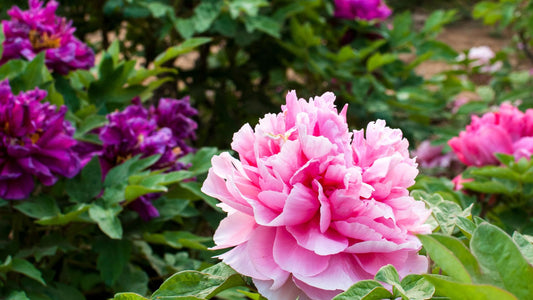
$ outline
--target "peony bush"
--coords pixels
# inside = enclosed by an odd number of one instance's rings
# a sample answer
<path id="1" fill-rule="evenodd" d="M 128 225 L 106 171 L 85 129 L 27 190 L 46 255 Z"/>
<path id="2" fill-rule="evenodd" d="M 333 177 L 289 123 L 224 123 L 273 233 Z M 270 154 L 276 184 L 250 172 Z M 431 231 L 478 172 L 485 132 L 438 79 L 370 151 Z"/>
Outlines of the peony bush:
<path id="1" fill-rule="evenodd" d="M 455 49 L 438 40 L 438 32 L 468 11 L 439 10 L 411 15 L 413 4 L 399 1 L 264 1 L 220 0 L 198 1 L 133 0 L 73 1 L 4 0 L 0 5 L 0 268 L 0 299 L 23 300 L 287 299 L 485 299 L 512 300 L 533 298 L 533 222 L 533 193 L 530 121 L 533 100 L 531 71 L 523 61 L 529 54 L 529 27 L 517 16 L 529 14 L 531 1 L 480 2 L 473 7 L 473 16 L 516 30 L 513 46 L 494 53 L 489 48 Z M 435 59 L 447 68 L 430 77 L 419 65 Z"/>

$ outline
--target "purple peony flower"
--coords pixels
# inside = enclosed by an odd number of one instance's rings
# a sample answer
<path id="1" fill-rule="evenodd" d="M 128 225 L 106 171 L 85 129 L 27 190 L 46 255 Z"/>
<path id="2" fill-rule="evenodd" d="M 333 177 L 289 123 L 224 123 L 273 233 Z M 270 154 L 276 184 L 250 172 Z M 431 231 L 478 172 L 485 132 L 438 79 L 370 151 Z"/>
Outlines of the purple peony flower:
<path id="1" fill-rule="evenodd" d="M 7 12 L 12 19 L 2 21 L 5 38 L 3 45 L 4 51 L 0 61 L 0 65 L 12 59 L 23 58 L 31 60 L 41 51 L 45 51 L 46 65 L 52 70 L 61 74 L 67 74 L 70 70 L 81 69 L 90 69 L 94 64 L 94 54 L 92 50 L 73 35 L 75 28 L 71 26 L 72 22 L 55 15 L 58 4 L 56 1 L 52 0 L 43 7 L 43 2 L 36 0 L 29 0 L 29 10 L 23 12 L 19 7 L 15 6 Z"/>
<path id="2" fill-rule="evenodd" d="M 46 91 L 37 89 L 16 95 L 12 93 L 8 80 L 0 82 L 0 198 L 14 200 L 26 198 L 34 188 L 34 176 L 45 186 L 53 185 L 57 180 L 57 176 L 73 177 L 80 171 L 80 160 L 72 148 L 77 143 L 73 136 L 74 130 L 70 123 L 64 120 L 67 109 L 64 105 L 57 111 L 54 105 L 40 102 L 46 95 Z"/>
<path id="3" fill-rule="evenodd" d="M 142 106 L 139 98 L 135 98 L 132 105 L 120 112 L 115 112 L 108 115 L 108 124 L 96 130 L 102 142 L 102 147 L 86 143 L 76 147 L 86 164 L 92 156 L 99 155 L 104 178 L 110 169 L 137 155 L 141 155 L 142 158 L 158 154 L 162 157 L 150 168 L 154 170 L 176 171 L 188 167 L 177 159 L 195 150 L 186 144 L 185 140 L 195 138 L 195 131 L 197 124 L 190 118 L 198 113 L 190 106 L 188 97 L 180 100 L 162 98 L 157 107 L 152 106 L 149 110 Z M 157 209 L 152 205 L 151 201 L 157 199 L 158 194 L 148 194 L 137 199 L 130 204 L 131 208 L 138 212 L 142 219 L 147 220 L 159 216 Z"/>
<path id="4" fill-rule="evenodd" d="M 189 97 L 177 100 L 168 98 L 161 98 L 156 109 L 153 105 L 150 109 L 150 113 L 157 123 L 158 127 L 166 127 L 171 129 L 172 133 L 172 147 L 179 147 L 181 152 L 188 153 L 194 150 L 184 142 L 185 140 L 190 139 L 194 140 L 196 138 L 195 131 L 197 129 L 197 125 L 195 121 L 191 119 L 193 116 L 197 115 L 197 110 L 190 106 Z"/>
<path id="5" fill-rule="evenodd" d="M 383 20 L 390 16 L 392 12 L 387 6 L 383 0 L 335 0 L 335 9 L 334 16 L 338 18 L 349 19 L 354 19 L 371 20 L 378 19 Z"/>

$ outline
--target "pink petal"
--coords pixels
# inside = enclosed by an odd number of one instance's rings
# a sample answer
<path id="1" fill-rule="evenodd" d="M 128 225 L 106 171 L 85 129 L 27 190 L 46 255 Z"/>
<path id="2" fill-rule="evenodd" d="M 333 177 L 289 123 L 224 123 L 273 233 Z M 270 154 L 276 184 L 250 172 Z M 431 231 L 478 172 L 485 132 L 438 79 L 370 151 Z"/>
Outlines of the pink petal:
<path id="1" fill-rule="evenodd" d="M 234 211 L 221 221 L 213 237 L 214 241 L 217 246 L 210 249 L 221 249 L 235 246 L 244 243 L 249 240 L 251 234 L 257 226 L 253 217 L 238 211 Z"/>
<path id="2" fill-rule="evenodd" d="M 340 253 L 348 247 L 348 239 L 333 230 L 329 230 L 323 233 L 320 231 L 318 222 L 308 222 L 310 223 L 287 227 L 287 229 L 294 237 L 300 246 L 312 251 L 319 255 L 330 255 Z"/>
<path id="3" fill-rule="evenodd" d="M 355 283 L 361 280 L 372 279 L 373 275 L 366 272 L 360 267 L 356 259 L 351 254 L 338 254 L 330 256 L 330 260 L 327 268 L 318 274 L 311 276 L 305 276 L 298 274 L 294 274 L 294 277 L 306 284 L 318 289 L 329 290 L 346 290 Z"/>
<path id="4" fill-rule="evenodd" d="M 323 272 L 327 267 L 331 256 L 321 256 L 298 245 L 294 237 L 284 228 L 278 226 L 274 243 L 274 251 L 273 249 L 274 259 L 282 269 L 295 275 L 312 276 Z"/>

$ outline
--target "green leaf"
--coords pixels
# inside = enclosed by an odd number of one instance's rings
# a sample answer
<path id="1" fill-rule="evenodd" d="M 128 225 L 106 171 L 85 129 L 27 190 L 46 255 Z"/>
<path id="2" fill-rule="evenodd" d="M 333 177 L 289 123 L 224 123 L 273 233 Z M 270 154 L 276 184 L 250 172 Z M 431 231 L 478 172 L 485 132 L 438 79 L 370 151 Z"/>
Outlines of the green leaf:
<path id="1" fill-rule="evenodd" d="M 393 266 L 389 264 L 381 268 L 376 274 L 374 279 L 391 285 L 392 287 L 393 285 L 393 291 L 396 296 L 396 292 L 399 292 L 403 297 L 405 294 L 405 290 L 404 292 L 403 288 L 400 283 L 399 275 L 397 271 Z"/>
<path id="2" fill-rule="evenodd" d="M 201 184 L 198 182 L 190 181 L 192 182 L 183 182 L 179 184 L 179 186 L 191 192 L 198 197 L 198 198 L 203 200 L 216 211 L 221 212 L 223 211 L 216 205 L 220 203 L 220 201 L 215 198 L 211 197 L 207 195 L 201 191 Z M 192 199 L 190 200 L 194 200 L 196 199 Z"/>
<path id="3" fill-rule="evenodd" d="M 169 5 L 164 4 L 160 2 L 151 2 L 147 4 L 147 8 L 149 9 L 151 13 L 154 18 L 161 18 L 168 14 L 175 14 L 173 7 Z"/>
<path id="4" fill-rule="evenodd" d="M 96 222 L 101 230 L 108 236 L 113 239 L 121 239 L 122 237 L 123 231 L 121 223 L 117 216 L 122 209 L 120 205 L 114 205 L 109 207 L 105 207 L 98 205 L 96 203 L 90 206 L 89 213 L 90 218 Z"/>
<path id="5" fill-rule="evenodd" d="M 70 82 L 66 78 L 62 76 L 55 77 L 55 87 L 59 93 L 63 96 L 65 105 L 67 106 L 70 111 L 75 112 L 79 110 L 80 106 L 80 100 L 77 95 L 75 89 L 71 86 Z"/>
<path id="6" fill-rule="evenodd" d="M 17 94 L 21 91 L 31 90 L 38 86 L 42 87 L 44 83 L 53 80 L 45 64 L 45 52 L 43 51 L 38 54 L 35 58 L 28 63 L 22 73 L 21 73 L 16 77 L 10 80 L 10 85 L 13 91 L 13 93 Z"/>
<path id="7" fill-rule="evenodd" d="M 151 243 L 160 244 L 164 244 L 172 247 L 178 249 L 185 247 L 193 249 L 202 250 L 207 250 L 207 248 L 202 242 L 212 241 L 212 237 L 206 237 L 198 236 L 192 233 L 184 231 L 165 231 L 162 233 L 146 233 L 142 236 L 147 242 Z"/>
<path id="8" fill-rule="evenodd" d="M 105 283 L 109 286 L 113 285 L 119 278 L 129 260 L 132 248 L 131 242 L 127 240 L 113 240 L 102 238 L 104 239 L 97 240 L 94 246 L 94 250 L 98 255 L 96 267 L 100 272 L 101 276 Z"/>
<path id="9" fill-rule="evenodd" d="M 139 172 L 149 167 L 159 160 L 160 155 L 153 155 L 146 158 L 139 159 L 140 156 L 136 156 L 132 158 L 128 159 L 119 165 L 112 168 L 109 171 L 104 182 L 104 187 L 122 186 L 125 188 L 127 182 L 129 177 L 134 174 Z M 121 201 L 125 199 L 117 199 L 117 201 Z"/>
<path id="10" fill-rule="evenodd" d="M 533 264 L 533 237 L 531 236 L 523 235 L 518 232 L 515 231 L 512 237 L 514 241 L 518 246 L 522 254 L 527 260 L 532 266 Z"/>
<path id="11" fill-rule="evenodd" d="M 188 39 L 192 37 L 194 35 L 195 31 L 195 22 L 194 18 L 185 19 L 181 18 L 175 18 L 173 19 L 174 27 L 179 33 L 183 38 Z"/>
<path id="12" fill-rule="evenodd" d="M 465 189 L 491 194 L 500 194 L 513 195 L 518 192 L 518 182 L 511 181 L 506 184 L 504 182 L 493 179 L 488 181 L 480 181 L 464 182 L 463 185 Z"/>
<path id="13" fill-rule="evenodd" d="M 367 68 L 368 72 L 371 72 L 380 67 L 387 64 L 391 63 L 397 59 L 397 55 L 389 53 L 383 54 L 382 54 L 378 52 L 371 56 L 367 62 Z"/>
<path id="14" fill-rule="evenodd" d="M 195 30 L 197 33 L 201 33 L 209 29 L 211 25 L 219 15 L 224 4 L 223 0 L 204 0 L 195 8 L 193 17 Z"/>
<path id="15" fill-rule="evenodd" d="M 98 156 L 94 156 L 90 161 L 75 178 L 72 179 L 67 182 L 65 189 L 68 195 L 76 202 L 88 202 L 100 194 L 103 188 L 102 177 L 102 172 Z"/>
<path id="16" fill-rule="evenodd" d="M 402 287 L 405 291 L 405 298 L 414 300 L 423 299 L 431 299 L 435 291 L 435 287 L 426 279 L 421 275 L 414 274 L 410 274 L 402 279 L 401 284 Z"/>
<path id="17" fill-rule="evenodd" d="M 450 201 L 444 200 L 441 195 L 435 194 L 429 195 L 428 193 L 418 190 L 412 192 L 413 197 L 418 200 L 423 200 L 429 207 L 432 211 L 433 216 L 439 225 L 442 232 L 447 235 L 451 235 L 454 230 L 457 218 L 461 216 L 464 217 L 469 217 L 471 213 L 472 206 L 467 207 L 464 211 L 457 203 Z"/>
<path id="18" fill-rule="evenodd" d="M 490 25 L 494 24 L 502 18 L 502 12 L 500 7 L 500 3 L 491 2 L 485 1 L 476 4 L 473 9 L 472 16 L 476 19 L 483 18 L 485 24 Z"/>
<path id="19" fill-rule="evenodd" d="M 5 63 L 1 66 L 0 67 L 0 79 L 4 79 L 6 78 L 10 79 L 14 78 L 20 74 L 24 71 L 28 63 L 27 62 L 20 59 L 13 59 L 15 60 L 10 60 Z"/>
<path id="20" fill-rule="evenodd" d="M 464 217 L 460 216 L 456 219 L 456 224 L 464 235 L 470 240 L 473 233 L 477 227 L 472 221 Z"/>
<path id="21" fill-rule="evenodd" d="M 489 166 L 478 168 L 473 168 L 469 170 L 471 175 L 478 176 L 482 176 L 498 178 L 507 179 L 518 181 L 521 181 L 521 177 L 520 174 L 507 167 Z"/>
<path id="22" fill-rule="evenodd" d="M 0 24 L 0 57 L 2 57 L 3 51 L 3 43 L 5 39 L 4 31 L 3 28 L 3 24 Z"/>
<path id="23" fill-rule="evenodd" d="M 229 4 L 229 8 L 230 14 L 233 19 L 237 18 L 241 13 L 243 13 L 253 17 L 257 16 L 260 7 L 268 6 L 269 2 L 265 0 L 232 0 Z"/>
<path id="24" fill-rule="evenodd" d="M 79 124 L 75 134 L 74 137 L 78 139 L 90 131 L 96 128 L 100 127 L 108 123 L 106 116 L 100 115 L 91 115 L 86 118 Z"/>
<path id="25" fill-rule="evenodd" d="M 25 201 L 15 205 L 15 209 L 30 217 L 34 218 L 39 219 L 56 216 L 60 214 L 59 208 L 54 198 L 46 195 L 42 195 L 31 199 L 30 201 Z"/>
<path id="26" fill-rule="evenodd" d="M 448 298 L 451 300 L 462 300 L 466 299 L 471 300 L 518 300 L 516 297 L 507 291 L 491 285 L 485 284 L 468 284 L 455 281 L 448 277 L 437 275 L 422 275 L 435 286 L 437 296 L 443 296 Z"/>
<path id="27" fill-rule="evenodd" d="M 218 149 L 214 147 L 203 147 L 193 154 L 189 154 L 180 159 L 182 162 L 191 164 L 191 167 L 188 168 L 188 171 L 193 172 L 196 174 L 206 173 L 211 166 L 211 160 L 213 156 L 219 153 Z"/>
<path id="28" fill-rule="evenodd" d="M 378 282 L 374 280 L 362 280 L 353 285 L 346 291 L 334 297 L 333 300 L 367 300 L 390 299 L 393 295 Z"/>
<path id="29" fill-rule="evenodd" d="M 445 271 L 451 277 L 461 282 L 468 283 L 472 283 L 474 278 L 481 276 L 478 264 L 475 258 L 464 244 L 456 238 L 437 234 L 433 234 L 429 235 L 418 235 L 418 236 L 427 252 L 433 261 Z"/>
<path id="30" fill-rule="evenodd" d="M 56 216 L 49 217 L 45 217 L 41 219 L 36 221 L 37 224 L 44 225 L 64 225 L 69 223 L 79 221 L 84 222 L 87 220 L 83 218 L 82 219 L 82 215 L 90 209 L 90 205 L 82 204 L 73 206 L 70 211 L 65 214 L 62 213 Z"/>
<path id="31" fill-rule="evenodd" d="M 473 253 L 483 268 L 488 270 L 498 276 L 498 281 L 501 280 L 505 288 L 512 293 L 519 299 L 533 299 L 533 285 L 530 284 L 533 279 L 533 268 L 522 255 L 519 248 L 513 241 L 504 231 L 497 227 L 488 223 L 484 223 L 479 225 L 474 233 L 470 242 L 470 246 Z"/>
<path id="32" fill-rule="evenodd" d="M 26 293 L 23 291 L 13 291 L 7 296 L 6 300 L 31 300 L 31 299 L 27 297 Z M 0 50 L 1 48 L 1 42 L 0 44 Z M 1 52 L 0 55 L 1 57 Z M 1 31 L 1 27 L 0 29 Z"/>
<path id="33" fill-rule="evenodd" d="M 139 267 L 129 263 L 124 269 L 121 275 L 116 282 L 113 288 L 114 291 L 126 291 L 143 295 L 147 294 L 148 288 L 149 278 L 145 271 Z"/>
<path id="34" fill-rule="evenodd" d="M 431 33 L 432 35 L 436 35 L 442 29 L 444 25 L 451 22 L 454 18 L 457 11 L 453 10 L 444 11 L 442 10 L 437 10 L 432 13 L 426 20 L 422 32 L 427 33 Z"/>
<path id="35" fill-rule="evenodd" d="M 158 290 L 152 294 L 152 298 L 157 299 L 209 299 L 224 290 L 237 286 L 247 286 L 241 275 L 227 267 L 212 267 L 201 272 L 195 271 L 182 271 L 172 276 L 163 283 Z"/>
<path id="36" fill-rule="evenodd" d="M 136 199 L 141 196 L 151 193 L 166 192 L 168 189 L 164 186 L 154 186 L 150 187 L 139 185 L 129 185 L 125 187 L 124 196 L 124 200 L 129 201 L 135 200 Z"/>
<path id="37" fill-rule="evenodd" d="M 47 285 L 46 284 L 41 275 L 41 273 L 34 265 L 27 261 L 19 258 L 15 258 L 11 261 L 11 265 L 10 267 L 11 271 L 23 274 L 30 278 L 31 278 L 37 281 L 43 285 Z"/>
<path id="38" fill-rule="evenodd" d="M 176 46 L 168 48 L 162 53 L 157 56 L 154 61 L 154 65 L 157 67 L 161 66 L 162 64 L 171 59 L 173 59 L 182 54 L 184 54 L 192 51 L 196 48 L 211 41 L 211 38 L 201 37 L 194 37 L 196 38 L 191 38 Z"/>
<path id="39" fill-rule="evenodd" d="M 119 294 L 115 294 L 114 300 L 148 300 L 147 298 L 143 297 L 140 295 L 133 293 L 117 293 Z"/>
<path id="40" fill-rule="evenodd" d="M 245 27 L 248 32 L 252 32 L 256 29 L 265 33 L 275 38 L 280 38 L 281 34 L 281 24 L 275 20 L 266 16 L 259 16 L 251 17 L 249 16 L 245 18 Z"/>

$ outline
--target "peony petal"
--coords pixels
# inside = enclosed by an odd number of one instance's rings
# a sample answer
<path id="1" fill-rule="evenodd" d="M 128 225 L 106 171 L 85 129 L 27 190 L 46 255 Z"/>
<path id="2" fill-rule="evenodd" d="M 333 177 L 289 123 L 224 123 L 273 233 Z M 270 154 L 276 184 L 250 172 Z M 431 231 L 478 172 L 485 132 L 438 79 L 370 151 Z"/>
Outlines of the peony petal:
<path id="1" fill-rule="evenodd" d="M 239 245 L 249 240 L 251 234 L 257 226 L 253 217 L 247 214 L 235 211 L 221 221 L 213 237 L 216 246 L 211 249 L 221 249 Z"/>
<path id="2" fill-rule="evenodd" d="M 371 279 L 375 277 L 362 269 L 357 260 L 351 254 L 338 254 L 330 256 L 328 267 L 321 272 L 313 276 L 303 276 L 299 274 L 294 274 L 294 277 L 308 285 L 319 289 L 335 291 L 333 290 L 346 290 L 355 283 L 362 280 Z"/>
<path id="3" fill-rule="evenodd" d="M 282 269 L 295 275 L 312 276 L 323 272 L 327 267 L 331 256 L 324 256 L 316 255 L 315 253 L 297 245 L 295 238 L 284 228 L 278 226 L 274 242 L 274 248 L 273 253 L 274 259 Z"/>
<path id="4" fill-rule="evenodd" d="M 276 233 L 276 228 L 258 227 L 251 236 L 247 246 L 247 250 L 250 258 L 256 269 L 264 275 L 273 280 L 272 289 L 277 289 L 284 285 L 290 275 L 290 273 L 280 268 L 280 267 L 275 261 L 273 255 L 273 248 L 271 242 L 275 239 Z"/>
<path id="5" fill-rule="evenodd" d="M 251 277 L 255 279 L 264 280 L 270 280 L 270 278 L 262 273 L 255 268 L 255 266 L 250 258 L 249 254 L 247 247 L 247 243 L 245 243 L 235 247 L 235 248 L 221 255 L 217 256 L 219 258 L 226 264 L 232 267 L 236 271 L 241 274 Z"/>
<path id="6" fill-rule="evenodd" d="M 300 246 L 312 251 L 319 255 L 330 255 L 340 253 L 348 247 L 348 239 L 334 230 L 328 230 L 323 233 L 320 230 L 318 222 L 307 222 L 309 223 L 293 226 L 288 226 L 287 229 L 294 237 Z"/>
<path id="7" fill-rule="evenodd" d="M 297 225 L 308 221 L 313 218 L 317 211 L 319 206 L 316 196 L 312 190 L 301 184 L 296 184 L 291 191 L 286 200 L 283 210 L 279 215 L 275 216 L 271 210 L 257 203 L 253 203 L 255 217 L 258 224 L 268 226 Z"/>
<path id="8" fill-rule="evenodd" d="M 294 283 L 291 279 L 287 280 L 284 285 L 276 289 L 272 289 L 272 281 L 268 280 L 260 280 L 253 278 L 254 285 L 255 285 L 261 295 L 267 299 L 284 300 L 293 300 L 297 299 L 300 300 L 304 300 L 308 299 L 302 292 Z"/>

